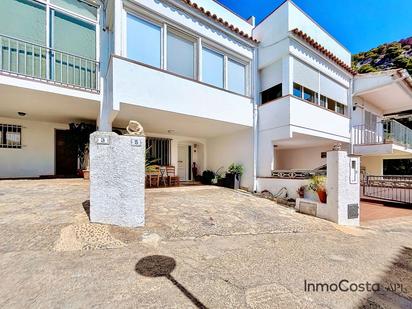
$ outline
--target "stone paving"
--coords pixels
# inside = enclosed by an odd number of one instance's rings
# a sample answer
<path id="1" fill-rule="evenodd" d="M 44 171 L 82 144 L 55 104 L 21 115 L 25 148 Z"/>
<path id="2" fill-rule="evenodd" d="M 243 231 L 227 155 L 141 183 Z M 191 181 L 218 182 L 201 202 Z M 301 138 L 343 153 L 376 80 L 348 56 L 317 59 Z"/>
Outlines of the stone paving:
<path id="1" fill-rule="evenodd" d="M 267 200 L 227 189 L 205 186 L 146 190 L 146 227 L 137 229 L 131 229 L 88 223 L 88 183 L 82 180 L 60 180 L 0 181 L 0 308 L 7 308 L 90 308 L 236 308 L 373 308 L 412 308 L 412 216 L 369 222 L 361 228 L 341 227 L 327 221 L 300 214 Z M 337 283 L 343 279 L 357 283 L 377 283 L 393 289 L 372 292 L 306 291 L 304 283 Z"/>

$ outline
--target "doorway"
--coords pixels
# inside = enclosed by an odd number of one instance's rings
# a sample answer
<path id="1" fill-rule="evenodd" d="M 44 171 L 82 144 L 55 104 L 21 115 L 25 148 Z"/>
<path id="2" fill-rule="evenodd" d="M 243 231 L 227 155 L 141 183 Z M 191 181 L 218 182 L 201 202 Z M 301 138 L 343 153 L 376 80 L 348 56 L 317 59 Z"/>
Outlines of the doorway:
<path id="1" fill-rule="evenodd" d="M 59 177 L 77 177 L 77 165 L 78 167 L 77 152 L 76 145 L 70 141 L 70 136 L 71 132 L 68 130 L 55 130 L 55 175 Z"/>
<path id="2" fill-rule="evenodd" d="M 177 171 L 179 176 L 182 181 L 187 181 L 191 180 L 191 164 L 192 146 L 190 145 L 180 144 L 182 145 L 178 145 L 178 166 Z"/>

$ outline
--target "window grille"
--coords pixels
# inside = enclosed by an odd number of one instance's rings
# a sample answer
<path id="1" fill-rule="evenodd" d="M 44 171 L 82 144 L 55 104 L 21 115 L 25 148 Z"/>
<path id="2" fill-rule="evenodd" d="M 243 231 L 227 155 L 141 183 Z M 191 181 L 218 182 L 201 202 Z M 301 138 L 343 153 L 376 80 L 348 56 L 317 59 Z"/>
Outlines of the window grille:
<path id="1" fill-rule="evenodd" d="M 21 140 L 21 131 L 22 127 L 20 125 L 4 124 L 0 124 L 0 148 L 15 148 L 19 149 L 22 147 Z"/>
<path id="2" fill-rule="evenodd" d="M 166 138 L 148 137 L 146 139 L 146 157 L 148 161 L 153 161 L 153 164 L 165 166 L 170 165 L 171 149 L 170 145 L 171 143 L 171 139 Z"/>

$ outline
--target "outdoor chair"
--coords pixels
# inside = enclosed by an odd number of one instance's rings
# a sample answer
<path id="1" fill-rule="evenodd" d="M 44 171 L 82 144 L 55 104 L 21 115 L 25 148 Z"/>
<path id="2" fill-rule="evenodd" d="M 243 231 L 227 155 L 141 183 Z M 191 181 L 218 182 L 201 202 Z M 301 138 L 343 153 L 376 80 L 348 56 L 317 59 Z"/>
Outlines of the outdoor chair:
<path id="1" fill-rule="evenodd" d="M 175 167 L 173 166 L 166 166 L 166 174 L 168 182 L 168 185 L 171 186 L 177 185 L 178 187 L 180 184 L 180 180 L 179 176 L 176 176 L 175 169 Z"/>
<path id="2" fill-rule="evenodd" d="M 146 172 L 146 182 L 148 187 L 159 187 L 160 183 L 160 178 L 161 174 L 160 170 L 160 166 L 151 166 L 151 170 Z"/>

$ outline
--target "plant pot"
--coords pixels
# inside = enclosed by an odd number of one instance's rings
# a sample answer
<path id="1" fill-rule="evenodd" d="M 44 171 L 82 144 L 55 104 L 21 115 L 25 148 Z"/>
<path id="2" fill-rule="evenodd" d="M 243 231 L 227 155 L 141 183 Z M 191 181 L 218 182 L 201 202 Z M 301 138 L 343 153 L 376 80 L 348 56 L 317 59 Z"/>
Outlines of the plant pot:
<path id="1" fill-rule="evenodd" d="M 89 180 L 90 178 L 90 171 L 88 170 L 83 170 L 83 177 L 85 180 Z"/>
<path id="2" fill-rule="evenodd" d="M 326 203 L 327 201 L 327 194 L 325 190 L 318 190 L 317 192 L 319 199 L 321 203 Z"/>
<path id="3" fill-rule="evenodd" d="M 236 174 L 233 174 L 227 173 L 225 178 L 226 180 L 226 187 L 231 188 L 236 190 L 240 188 L 240 175 Z"/>

